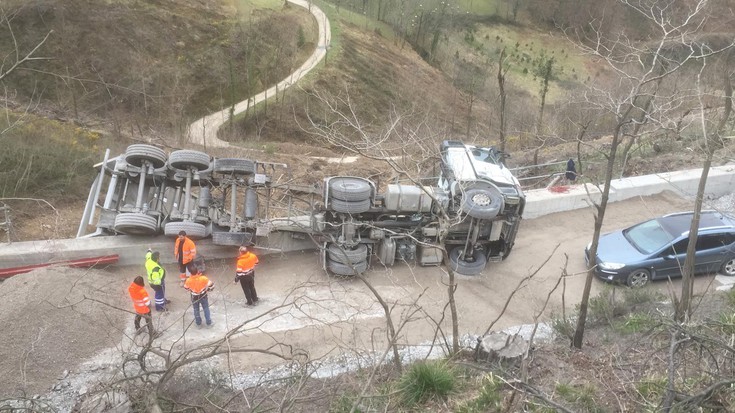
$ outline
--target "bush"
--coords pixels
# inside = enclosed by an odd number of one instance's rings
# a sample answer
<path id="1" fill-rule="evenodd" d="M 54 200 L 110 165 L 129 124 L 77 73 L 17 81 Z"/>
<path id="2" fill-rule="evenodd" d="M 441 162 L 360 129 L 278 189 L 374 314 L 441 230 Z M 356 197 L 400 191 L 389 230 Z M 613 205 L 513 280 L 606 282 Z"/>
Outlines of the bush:
<path id="1" fill-rule="evenodd" d="M 600 293 L 599 295 L 590 299 L 589 304 L 589 315 L 592 321 L 599 323 L 606 323 L 609 325 L 613 325 L 613 320 L 617 317 L 624 315 L 628 312 L 628 307 L 625 302 L 616 298 L 616 288 L 606 286 Z"/>
<path id="2" fill-rule="evenodd" d="M 445 362 L 420 362 L 412 365 L 402 376 L 399 383 L 399 389 L 403 403 L 410 406 L 433 398 L 446 399 L 455 387 L 455 375 L 453 369 Z"/>

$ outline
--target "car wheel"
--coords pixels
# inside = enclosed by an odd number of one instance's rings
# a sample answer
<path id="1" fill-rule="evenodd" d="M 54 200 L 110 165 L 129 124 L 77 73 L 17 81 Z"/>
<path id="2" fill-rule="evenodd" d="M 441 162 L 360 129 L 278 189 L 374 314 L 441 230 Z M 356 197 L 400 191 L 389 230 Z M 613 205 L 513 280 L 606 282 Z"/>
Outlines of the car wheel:
<path id="1" fill-rule="evenodd" d="M 471 217 L 479 219 L 493 219 L 501 212 L 504 206 L 504 200 L 502 194 L 497 188 L 490 187 L 484 188 L 472 188 L 467 190 L 463 193 L 461 206 L 461 210 Z"/>
<path id="2" fill-rule="evenodd" d="M 370 184 L 363 179 L 346 177 L 334 177 L 329 182 L 330 194 L 332 198 L 344 201 L 363 201 L 369 199 L 372 191 Z"/>
<path id="3" fill-rule="evenodd" d="M 166 236 L 178 236 L 180 231 L 185 231 L 188 237 L 192 239 L 200 239 L 206 237 L 206 227 L 203 225 L 198 223 L 185 221 L 180 221 L 178 222 L 170 222 L 166 224 L 164 228 L 164 232 Z"/>
<path id="4" fill-rule="evenodd" d="M 355 275 L 360 274 L 366 271 L 368 266 L 367 261 L 363 261 L 353 264 L 354 268 L 349 265 L 327 259 L 327 269 L 331 272 L 336 275 L 347 276 L 351 276 Z"/>
<path id="5" fill-rule="evenodd" d="M 481 251 L 477 251 L 475 252 L 473 261 L 465 260 L 464 257 L 460 259 L 460 255 L 464 248 L 465 247 L 456 247 L 449 253 L 450 265 L 451 269 L 458 274 L 471 276 L 479 274 L 485 268 L 487 261 L 485 254 Z"/>
<path id="6" fill-rule="evenodd" d="M 157 220 L 155 217 L 141 213 L 120 213 L 115 218 L 114 228 L 116 232 L 129 235 L 150 235 L 155 234 L 158 230 Z"/>
<path id="7" fill-rule="evenodd" d="M 369 210 L 371 205 L 371 199 L 366 199 L 362 201 L 347 201 L 336 199 L 331 199 L 331 206 L 333 210 L 337 212 L 353 214 L 357 214 L 365 212 Z"/>
<path id="8" fill-rule="evenodd" d="M 252 234 L 243 232 L 212 232 L 212 241 L 215 245 L 236 246 L 242 246 L 252 241 Z"/>
<path id="9" fill-rule="evenodd" d="M 329 259 L 335 262 L 346 264 L 352 264 L 366 261 L 368 249 L 366 244 L 359 244 L 355 249 L 341 248 L 338 244 L 331 243 L 327 250 Z"/>
<path id="10" fill-rule="evenodd" d="M 724 275 L 731 276 L 735 276 L 735 258 L 730 258 L 722 264 L 721 271 Z"/>
<path id="11" fill-rule="evenodd" d="M 236 175 L 244 175 L 253 174 L 255 171 L 255 165 L 253 161 L 247 159 L 235 158 L 219 158 L 214 160 L 214 172 L 227 175 L 233 174 Z"/>
<path id="12" fill-rule="evenodd" d="M 644 269 L 633 270 L 627 277 L 626 283 L 629 287 L 638 288 L 642 287 L 648 284 L 651 278 L 650 272 Z"/>
<path id="13" fill-rule="evenodd" d="M 199 171 L 204 171 L 210 168 L 210 158 L 208 154 L 202 152 L 190 150 L 180 150 L 172 152 L 169 156 L 169 165 L 176 169 L 185 170 L 189 168 L 195 169 Z"/>
<path id="14" fill-rule="evenodd" d="M 166 153 L 161 149 L 152 145 L 140 144 L 134 144 L 127 147 L 125 155 L 125 161 L 129 164 L 134 166 L 141 167 L 144 161 L 148 161 L 157 169 L 165 165 L 166 161 Z"/>

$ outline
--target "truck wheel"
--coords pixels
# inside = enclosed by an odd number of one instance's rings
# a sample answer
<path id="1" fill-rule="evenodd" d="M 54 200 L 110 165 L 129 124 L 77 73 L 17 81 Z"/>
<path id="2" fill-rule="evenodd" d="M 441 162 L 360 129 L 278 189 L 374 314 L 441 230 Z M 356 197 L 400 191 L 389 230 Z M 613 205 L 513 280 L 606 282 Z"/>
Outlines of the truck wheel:
<path id="1" fill-rule="evenodd" d="M 457 273 L 462 275 L 466 275 L 470 276 L 479 274 L 485 268 L 487 261 L 485 254 L 480 251 L 476 251 L 474 255 L 474 261 L 468 261 L 463 258 L 461 260 L 459 256 L 465 247 L 456 247 L 449 253 L 450 265 L 451 269 Z"/>
<path id="2" fill-rule="evenodd" d="M 329 259 L 335 262 L 349 265 L 361 262 L 366 261 L 368 249 L 366 244 L 360 244 L 354 249 L 342 248 L 338 245 L 332 242 L 327 249 Z"/>
<path id="3" fill-rule="evenodd" d="M 155 234 L 158 230 L 158 225 L 157 220 L 155 217 L 141 213 L 120 213 L 115 218 L 114 228 L 116 232 L 129 235 L 150 235 Z"/>
<path id="4" fill-rule="evenodd" d="M 371 199 L 366 199 L 362 201 L 346 201 L 332 198 L 330 203 L 333 210 L 337 212 L 347 213 L 352 214 L 357 214 L 365 212 L 369 210 L 371 205 Z"/>
<path id="5" fill-rule="evenodd" d="M 208 154 L 202 152 L 190 150 L 180 150 L 172 152 L 169 156 L 169 165 L 174 168 L 184 170 L 191 168 L 195 169 L 199 171 L 204 171 L 210 168 L 210 158 Z"/>
<path id="6" fill-rule="evenodd" d="M 485 188 L 472 188 L 468 189 L 463 193 L 461 207 L 462 211 L 471 217 L 479 219 L 493 219 L 501 212 L 504 206 L 504 199 L 502 193 L 496 188 L 490 186 Z"/>
<path id="7" fill-rule="evenodd" d="M 349 265 L 327 259 L 327 269 L 331 272 L 336 275 L 347 276 L 351 276 L 355 275 L 360 274 L 366 271 L 368 266 L 367 261 L 358 262 L 353 264 L 354 268 Z"/>
<path id="8" fill-rule="evenodd" d="M 394 265 L 395 259 L 396 250 L 396 246 L 395 241 L 391 238 L 386 238 L 379 244 L 378 251 L 378 258 L 384 266 L 390 266 Z"/>
<path id="9" fill-rule="evenodd" d="M 233 174 L 236 175 L 246 175 L 255 173 L 255 163 L 251 160 L 239 158 L 219 158 L 214 160 L 214 172 L 227 175 Z"/>
<path id="10" fill-rule="evenodd" d="M 194 239 L 200 239 L 206 237 L 206 227 L 203 225 L 198 223 L 186 221 L 181 221 L 177 222 L 170 222 L 166 224 L 164 228 L 164 232 L 166 236 L 178 236 L 179 232 L 183 230 L 187 233 L 187 237 Z"/>
<path id="11" fill-rule="evenodd" d="M 364 180 L 359 178 L 345 177 L 334 177 L 329 182 L 330 196 L 335 199 L 346 201 L 363 201 L 369 199 L 372 192 L 372 188 L 370 184 Z"/>
<path id="12" fill-rule="evenodd" d="M 212 232 L 212 240 L 215 245 L 236 246 L 242 246 L 252 241 L 252 234 L 243 232 Z"/>
<path id="13" fill-rule="evenodd" d="M 125 161 L 129 164 L 138 167 L 142 166 L 144 161 L 148 161 L 157 169 L 163 167 L 166 162 L 166 153 L 161 149 L 152 145 L 142 144 L 134 144 L 127 147 L 125 155 Z"/>

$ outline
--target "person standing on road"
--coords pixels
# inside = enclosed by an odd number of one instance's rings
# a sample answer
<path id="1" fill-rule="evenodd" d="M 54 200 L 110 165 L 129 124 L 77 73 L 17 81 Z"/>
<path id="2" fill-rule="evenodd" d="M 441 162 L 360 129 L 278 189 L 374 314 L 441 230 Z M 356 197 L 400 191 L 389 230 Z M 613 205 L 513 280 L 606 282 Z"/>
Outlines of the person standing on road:
<path id="1" fill-rule="evenodd" d="M 246 298 L 248 307 L 256 304 L 259 300 L 254 284 L 254 278 L 255 276 L 254 269 L 258 262 L 258 257 L 253 253 L 249 251 L 247 247 L 241 246 L 238 253 L 235 282 L 239 281 Z"/>
<path id="2" fill-rule="evenodd" d="M 201 326 L 202 322 L 200 311 L 200 306 L 202 307 L 207 327 L 213 325 L 213 323 L 211 319 L 207 293 L 214 289 L 214 283 L 210 280 L 196 268 L 195 273 L 185 280 L 184 288 L 190 292 L 193 306 L 195 322 L 197 326 Z"/>
<path id="3" fill-rule="evenodd" d="M 150 306 L 150 298 L 144 286 L 144 278 L 138 275 L 129 286 L 128 291 L 132 300 L 136 314 L 134 322 L 135 329 L 137 334 L 141 332 L 141 319 L 145 319 L 147 328 L 150 336 L 153 337 L 153 329 Z"/>
<path id="4" fill-rule="evenodd" d="M 175 243 L 174 253 L 176 261 L 179 263 L 180 275 L 180 281 L 186 281 L 187 277 L 197 272 L 194 262 L 194 258 L 196 257 L 196 247 L 194 242 L 186 236 L 186 232 L 182 230 L 179 232 L 178 237 Z"/>
<path id="5" fill-rule="evenodd" d="M 568 159 L 566 169 L 565 176 L 568 182 L 573 182 L 576 180 L 577 176 L 575 164 L 574 160 L 571 158 Z"/>
<path id="6" fill-rule="evenodd" d="M 145 264 L 149 285 L 155 292 L 155 307 L 157 311 L 167 311 L 166 304 L 171 302 L 165 298 L 165 269 L 159 264 L 160 254 L 158 251 L 153 252 L 148 248 L 145 258 Z"/>

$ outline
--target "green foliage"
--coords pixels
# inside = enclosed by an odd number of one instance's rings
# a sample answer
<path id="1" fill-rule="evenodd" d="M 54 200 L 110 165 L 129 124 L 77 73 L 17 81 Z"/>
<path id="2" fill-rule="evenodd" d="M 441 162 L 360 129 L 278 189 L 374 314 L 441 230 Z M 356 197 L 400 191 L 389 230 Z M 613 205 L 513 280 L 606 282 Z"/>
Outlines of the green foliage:
<path id="1" fill-rule="evenodd" d="M 623 294 L 624 300 L 627 305 L 633 306 L 643 304 L 648 304 L 660 301 L 665 298 L 661 293 L 656 291 L 652 289 L 638 288 L 629 288 L 623 290 Z"/>
<path id="2" fill-rule="evenodd" d="M 503 382 L 498 378 L 492 374 L 490 374 L 482 377 L 480 391 L 478 396 L 473 399 L 467 401 L 460 406 L 457 410 L 458 413 L 477 413 L 481 412 L 494 411 L 498 410 L 501 406 L 502 399 L 500 391 L 502 390 Z"/>
<path id="3" fill-rule="evenodd" d="M 409 370 L 404 373 L 399 382 L 399 389 L 402 401 L 405 405 L 410 406 L 432 399 L 445 399 L 455 390 L 455 373 L 452 367 L 446 362 L 442 361 L 436 362 L 418 362 L 410 366 Z"/>
<path id="4" fill-rule="evenodd" d="M 102 136 L 96 132 L 66 124 L 29 115 L 20 116 L 12 113 L 5 113 L 0 119 L 0 130 L 4 130 L 11 125 L 15 125 L 0 137 L 0 143 L 4 149 L 0 153 L 0 197 L 28 197 L 52 199 L 60 195 L 71 196 L 86 196 L 94 175 L 92 165 L 98 161 L 100 156 L 98 146 Z"/>
<path id="5" fill-rule="evenodd" d="M 601 412 L 605 411 L 601 407 L 597 406 L 596 397 L 597 389 L 593 386 L 588 384 L 582 385 L 572 385 L 564 383 L 558 383 L 555 388 L 555 393 L 561 398 L 567 402 L 572 404 L 578 409 L 572 409 L 576 411 L 597 412 Z"/>
<path id="6" fill-rule="evenodd" d="M 612 325 L 615 318 L 625 314 L 628 312 L 628 307 L 623 301 L 616 298 L 616 293 L 617 289 L 614 287 L 606 286 L 600 293 L 598 296 L 589 299 L 589 311 L 588 315 L 590 320 L 599 323 L 605 323 Z"/>
<path id="7" fill-rule="evenodd" d="M 354 403 L 354 399 L 351 395 L 343 394 L 335 400 L 332 400 L 329 407 L 329 413 L 349 413 L 351 410 Z M 355 411 L 355 413 L 363 413 L 358 407 Z"/>
<path id="8" fill-rule="evenodd" d="M 643 400 L 644 404 L 649 407 L 656 407 L 660 402 L 662 396 L 666 388 L 668 381 L 665 376 L 659 375 L 654 375 L 643 379 L 636 384 L 635 387 L 640 396 Z"/>
<path id="9" fill-rule="evenodd" d="M 616 330 L 625 333 L 629 334 L 639 332 L 650 328 L 656 325 L 655 321 L 650 315 L 641 313 L 634 313 L 626 316 L 622 322 L 616 323 Z"/>
<path id="10" fill-rule="evenodd" d="M 735 334 L 735 313 L 731 312 L 727 312 L 720 315 L 719 319 L 721 327 L 722 332 L 727 335 L 731 335 Z"/>
<path id="11" fill-rule="evenodd" d="M 552 313 L 551 320 L 551 328 L 559 335 L 571 339 L 573 338 L 576 327 L 574 322 L 571 318 L 567 317 L 563 317 L 553 314 Z"/>

